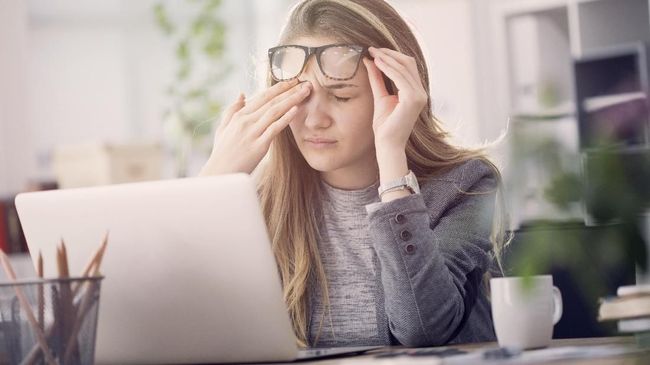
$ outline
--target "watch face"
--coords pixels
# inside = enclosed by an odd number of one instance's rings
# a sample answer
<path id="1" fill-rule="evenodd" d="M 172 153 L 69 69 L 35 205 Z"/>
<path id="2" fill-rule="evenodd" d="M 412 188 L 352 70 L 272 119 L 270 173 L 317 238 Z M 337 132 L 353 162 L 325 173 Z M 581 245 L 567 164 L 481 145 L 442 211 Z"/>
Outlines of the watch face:
<path id="1" fill-rule="evenodd" d="M 385 192 L 397 188 L 406 188 L 413 193 L 420 193 L 419 185 L 416 177 L 413 172 L 409 170 L 409 173 L 405 176 L 404 176 L 397 180 L 389 182 L 384 186 L 380 185 L 378 189 L 378 193 L 380 196 Z"/>
<path id="2" fill-rule="evenodd" d="M 406 175 L 406 180 L 408 185 L 414 193 L 419 193 L 420 191 L 418 182 L 416 177 L 412 171 L 411 170 L 407 176 Z"/>

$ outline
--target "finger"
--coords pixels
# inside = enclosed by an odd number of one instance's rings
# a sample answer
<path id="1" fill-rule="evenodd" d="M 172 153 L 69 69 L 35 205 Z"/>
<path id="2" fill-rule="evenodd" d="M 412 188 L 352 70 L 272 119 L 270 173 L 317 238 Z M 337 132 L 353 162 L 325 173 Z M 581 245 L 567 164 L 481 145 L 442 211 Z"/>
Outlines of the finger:
<path id="1" fill-rule="evenodd" d="M 409 72 L 411 76 L 414 81 L 418 81 L 416 85 L 421 85 L 421 80 L 417 63 L 414 57 L 409 56 L 403 53 L 387 48 L 378 48 L 370 47 L 369 50 L 372 53 L 379 52 L 379 53 L 395 59 L 406 68 Z"/>
<path id="2" fill-rule="evenodd" d="M 374 58 L 386 64 L 400 73 L 410 85 L 412 89 L 421 88 L 421 82 L 417 82 L 414 78 L 412 74 L 407 67 L 400 63 L 394 58 L 382 53 L 378 53 Z M 415 71 L 417 75 L 417 70 L 412 70 Z"/>
<path id="3" fill-rule="evenodd" d="M 406 93 L 413 89 L 411 82 L 404 77 L 403 73 L 399 71 L 379 58 L 375 58 L 375 63 L 380 70 L 394 82 L 399 92 Z"/>
<path id="4" fill-rule="evenodd" d="M 266 145 L 269 145 L 276 136 L 289 125 L 295 116 L 297 112 L 297 106 L 293 106 L 292 108 L 279 119 L 268 126 L 264 132 L 260 137 L 260 141 Z"/>
<path id="5" fill-rule="evenodd" d="M 390 60 L 394 60 L 403 66 L 406 70 L 409 75 L 409 79 L 413 81 L 413 86 L 418 87 L 423 89 L 420 75 L 417 63 L 414 58 L 397 51 L 386 48 L 378 48 L 370 47 L 369 49 L 370 53 L 381 58 L 385 61 L 390 64 Z"/>
<path id="6" fill-rule="evenodd" d="M 268 88 L 252 98 L 241 111 L 241 112 L 245 114 L 249 114 L 255 111 L 272 99 L 276 96 L 288 90 L 299 82 L 297 79 L 293 79 L 285 82 L 280 82 Z"/>
<path id="7" fill-rule="evenodd" d="M 224 111 L 223 116 L 220 122 L 215 131 L 215 137 L 221 133 L 225 127 L 229 124 L 232 119 L 234 114 L 238 111 L 245 106 L 245 95 L 242 93 L 240 93 L 237 99 L 230 105 Z"/>
<path id="8" fill-rule="evenodd" d="M 377 99 L 389 95 L 381 72 L 373 62 L 367 58 L 363 58 L 363 62 L 366 67 L 368 74 L 371 90 L 376 100 Z"/>
<path id="9" fill-rule="evenodd" d="M 405 66 L 407 66 L 411 64 L 416 65 L 415 59 L 412 57 L 398 51 L 387 48 L 381 48 L 369 47 L 369 52 L 372 53 L 376 51 L 380 52 L 380 53 L 388 55 L 394 58 L 398 61 Z"/>
<path id="10" fill-rule="evenodd" d="M 260 120 L 268 110 L 284 100 L 289 98 L 293 98 L 296 94 L 300 94 L 307 91 L 307 96 L 311 90 L 304 90 L 304 88 L 311 89 L 311 83 L 307 81 L 304 82 L 301 82 L 290 89 L 276 96 L 260 107 L 255 111 L 249 114 L 250 120 L 254 122 Z M 284 113 L 291 105 L 282 112 Z M 300 97 L 300 101 L 305 98 Z"/>
<path id="11" fill-rule="evenodd" d="M 311 87 L 305 86 L 300 91 L 280 101 L 268 109 L 260 118 L 255 127 L 257 135 L 263 134 L 269 126 L 282 117 L 290 110 L 295 107 L 310 94 Z"/>
<path id="12" fill-rule="evenodd" d="M 245 106 L 245 95 L 242 93 L 240 93 L 236 100 L 229 106 L 225 110 L 219 127 L 223 128 L 229 123 L 235 113 Z"/>

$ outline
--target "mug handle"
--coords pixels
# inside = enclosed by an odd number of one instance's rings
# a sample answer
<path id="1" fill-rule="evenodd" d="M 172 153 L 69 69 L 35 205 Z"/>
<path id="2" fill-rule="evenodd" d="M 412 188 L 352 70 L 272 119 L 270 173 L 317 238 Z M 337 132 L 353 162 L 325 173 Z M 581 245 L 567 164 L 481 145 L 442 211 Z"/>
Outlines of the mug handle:
<path id="1" fill-rule="evenodd" d="M 553 325 L 557 324 L 561 318 L 563 313 L 563 303 L 561 293 L 559 289 L 557 287 L 553 286 L 553 296 L 554 306 L 553 321 Z"/>

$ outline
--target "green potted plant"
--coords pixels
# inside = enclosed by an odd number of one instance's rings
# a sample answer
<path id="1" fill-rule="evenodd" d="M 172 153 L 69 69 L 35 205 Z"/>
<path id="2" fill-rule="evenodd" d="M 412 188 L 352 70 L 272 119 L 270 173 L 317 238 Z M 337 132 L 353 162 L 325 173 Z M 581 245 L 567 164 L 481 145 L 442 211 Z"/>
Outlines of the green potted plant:
<path id="1" fill-rule="evenodd" d="M 166 90 L 170 102 L 163 114 L 166 135 L 172 139 L 172 146 L 176 159 L 176 176 L 181 177 L 187 176 L 190 156 L 192 151 L 197 149 L 209 153 L 209 138 L 213 126 L 212 119 L 222 111 L 222 103 L 216 95 L 219 83 L 225 79 L 232 67 L 225 59 L 226 25 L 220 15 L 222 0 L 187 1 L 195 13 L 187 20 L 174 20 L 170 15 L 166 2 L 162 0 L 154 5 L 153 14 L 157 25 L 164 35 L 170 38 L 174 46 L 174 53 L 177 65 L 173 78 Z"/>

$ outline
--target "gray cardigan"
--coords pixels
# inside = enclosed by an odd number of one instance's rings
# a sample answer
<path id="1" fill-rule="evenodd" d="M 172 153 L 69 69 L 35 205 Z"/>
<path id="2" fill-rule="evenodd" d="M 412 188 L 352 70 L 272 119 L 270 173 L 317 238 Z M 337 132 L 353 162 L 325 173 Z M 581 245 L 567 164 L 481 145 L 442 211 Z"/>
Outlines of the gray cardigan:
<path id="1" fill-rule="evenodd" d="M 421 187 L 421 193 L 383 203 L 377 203 L 366 205 L 370 234 L 380 267 L 379 287 L 383 290 L 384 303 L 383 318 L 379 318 L 379 328 L 385 328 L 384 336 L 390 343 L 411 346 L 431 346 L 447 344 L 491 341 L 495 339 L 489 303 L 483 285 L 482 276 L 493 267 L 492 245 L 489 239 L 491 231 L 497 181 L 493 170 L 481 160 L 471 160 L 436 177 L 428 180 Z"/>

